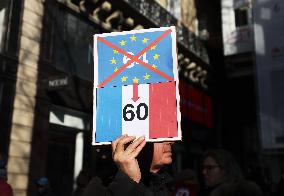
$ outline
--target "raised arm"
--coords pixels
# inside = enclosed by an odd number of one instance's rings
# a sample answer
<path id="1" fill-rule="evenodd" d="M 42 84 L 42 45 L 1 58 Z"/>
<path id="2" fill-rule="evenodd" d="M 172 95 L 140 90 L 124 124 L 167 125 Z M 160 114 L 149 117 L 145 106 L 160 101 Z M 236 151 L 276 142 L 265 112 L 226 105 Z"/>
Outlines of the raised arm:
<path id="1" fill-rule="evenodd" d="M 144 137 L 140 137 L 135 140 L 135 137 L 131 136 L 123 135 L 112 142 L 112 153 L 113 159 L 117 166 L 119 170 L 116 176 L 113 180 L 108 187 L 103 186 L 101 180 L 97 177 L 93 178 L 91 182 L 88 185 L 84 192 L 83 196 L 114 196 L 129 195 L 133 195 L 137 196 L 144 195 L 144 193 L 148 191 L 146 187 L 143 184 L 139 183 L 141 179 L 141 172 L 136 158 L 143 148 L 145 146 L 146 142 Z"/>

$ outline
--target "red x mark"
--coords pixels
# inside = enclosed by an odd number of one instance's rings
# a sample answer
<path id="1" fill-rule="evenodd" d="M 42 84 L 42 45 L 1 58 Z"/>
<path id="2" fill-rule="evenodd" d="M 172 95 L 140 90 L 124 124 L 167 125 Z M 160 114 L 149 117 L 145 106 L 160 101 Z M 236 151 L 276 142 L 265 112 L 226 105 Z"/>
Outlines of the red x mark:
<path id="1" fill-rule="evenodd" d="M 158 70 L 154 68 L 149 64 L 148 64 L 138 58 L 142 55 L 161 40 L 168 35 L 171 31 L 171 29 L 168 29 L 161 35 L 152 42 L 146 47 L 142 50 L 136 55 L 134 55 L 134 56 L 128 53 L 124 50 L 111 43 L 104 39 L 100 37 L 97 37 L 97 40 L 112 48 L 116 50 L 122 54 L 128 57 L 129 59 L 125 64 L 120 67 L 117 71 L 113 73 L 107 78 L 99 84 L 98 83 L 98 88 L 100 88 L 102 87 L 120 73 L 127 67 L 133 63 L 134 61 L 142 65 L 161 76 L 170 81 L 173 81 L 174 79 L 163 72 Z"/>

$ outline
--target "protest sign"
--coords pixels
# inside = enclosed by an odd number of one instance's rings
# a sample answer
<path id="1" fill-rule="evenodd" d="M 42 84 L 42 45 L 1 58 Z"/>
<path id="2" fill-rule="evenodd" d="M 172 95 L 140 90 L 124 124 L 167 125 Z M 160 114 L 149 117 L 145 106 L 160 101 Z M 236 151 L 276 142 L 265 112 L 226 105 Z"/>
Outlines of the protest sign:
<path id="1" fill-rule="evenodd" d="M 93 137 L 93 144 L 108 144 L 119 136 L 123 134 L 138 136 L 144 135 L 147 141 L 181 140 L 180 122 L 178 80 L 176 45 L 176 36 L 175 27 L 163 27 L 157 28 L 99 34 L 94 35 L 94 96 Z"/>

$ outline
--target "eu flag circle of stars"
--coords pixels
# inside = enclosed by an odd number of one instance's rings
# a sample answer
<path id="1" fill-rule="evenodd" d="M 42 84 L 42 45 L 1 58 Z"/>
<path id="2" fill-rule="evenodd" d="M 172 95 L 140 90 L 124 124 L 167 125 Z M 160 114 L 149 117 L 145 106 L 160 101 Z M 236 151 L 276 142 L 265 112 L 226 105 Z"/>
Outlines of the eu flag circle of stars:
<path id="1" fill-rule="evenodd" d="M 136 36 L 134 35 L 133 35 L 129 37 L 129 40 L 122 39 L 118 44 L 123 49 L 124 46 L 129 42 L 132 44 L 136 42 L 141 41 L 145 46 L 146 47 L 150 40 L 146 37 L 145 36 L 142 40 L 138 40 Z M 117 64 L 117 60 L 115 57 L 115 55 L 119 53 L 117 50 L 113 49 L 113 57 L 109 60 L 111 65 L 115 65 L 114 70 L 115 73 L 118 69 Z M 159 62 L 160 54 L 154 52 L 154 55 L 149 57 L 155 62 L 151 65 L 154 69 L 158 69 L 157 63 Z M 125 75 L 124 75 L 120 78 L 122 83 L 127 81 L 128 79 L 129 78 Z M 144 80 L 149 80 L 151 76 L 150 74 L 146 73 L 145 74 L 143 77 Z M 132 79 L 133 83 L 139 83 L 140 78 L 135 77 L 133 78 Z M 150 51 L 155 51 L 157 47 L 158 44 L 154 45 L 150 48 Z M 141 56 L 143 56 L 142 54 Z"/>

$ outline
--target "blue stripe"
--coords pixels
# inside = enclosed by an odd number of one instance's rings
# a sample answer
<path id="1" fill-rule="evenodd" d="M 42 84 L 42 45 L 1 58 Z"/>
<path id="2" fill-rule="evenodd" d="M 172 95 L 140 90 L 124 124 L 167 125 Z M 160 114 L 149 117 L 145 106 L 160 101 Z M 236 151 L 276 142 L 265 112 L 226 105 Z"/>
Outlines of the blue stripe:
<path id="1" fill-rule="evenodd" d="M 122 134 L 122 113 L 121 108 L 122 100 L 122 92 L 121 87 L 109 87 L 105 88 L 101 88 L 97 89 L 97 102 L 96 125 L 96 142 L 107 142 L 112 141 Z"/>

